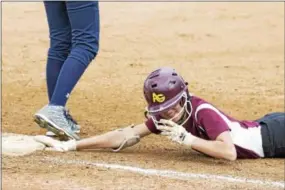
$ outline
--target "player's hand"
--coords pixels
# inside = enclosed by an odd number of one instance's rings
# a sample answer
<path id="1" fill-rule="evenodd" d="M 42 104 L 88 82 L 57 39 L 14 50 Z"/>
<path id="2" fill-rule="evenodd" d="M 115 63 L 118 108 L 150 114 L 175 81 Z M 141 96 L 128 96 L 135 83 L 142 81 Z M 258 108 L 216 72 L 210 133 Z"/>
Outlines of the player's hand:
<path id="1" fill-rule="evenodd" d="M 62 152 L 72 151 L 76 150 L 76 142 L 75 140 L 63 141 L 56 140 L 50 137 L 48 137 L 43 135 L 39 135 L 34 137 L 34 140 L 45 145 L 47 147 L 49 147 L 45 150 L 57 151 Z"/>
<path id="2" fill-rule="evenodd" d="M 197 139 L 197 137 L 193 136 L 191 133 L 187 132 L 185 128 L 183 126 L 179 125 L 174 122 L 169 120 L 162 119 L 159 122 L 159 126 L 158 124 L 157 129 L 162 131 L 161 134 L 162 135 L 166 136 L 173 141 L 178 143 L 181 144 L 187 145 L 191 147 L 192 144 L 195 139 Z"/>

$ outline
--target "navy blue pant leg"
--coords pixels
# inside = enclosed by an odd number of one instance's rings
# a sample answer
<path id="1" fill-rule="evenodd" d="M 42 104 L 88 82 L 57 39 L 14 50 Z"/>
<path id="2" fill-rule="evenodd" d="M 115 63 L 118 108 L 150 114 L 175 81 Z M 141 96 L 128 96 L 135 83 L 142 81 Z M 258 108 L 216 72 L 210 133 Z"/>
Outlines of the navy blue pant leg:
<path id="1" fill-rule="evenodd" d="M 50 45 L 48 52 L 47 62 L 46 69 L 46 78 L 47 86 L 49 101 L 51 100 L 58 77 L 62 67 L 70 52 L 71 48 L 71 27 L 68 16 L 65 2 L 57 1 L 46 1 L 44 3 L 47 19 L 49 31 Z"/>
<path id="2" fill-rule="evenodd" d="M 99 41 L 100 23 L 98 2 L 94 2 L 90 1 L 86 2 L 82 1 L 67 1 L 66 3 L 68 15 L 70 22 L 72 30 L 72 49 L 69 57 L 76 59 L 81 62 L 86 66 L 95 58 L 98 52 L 99 46 Z"/>
<path id="3" fill-rule="evenodd" d="M 56 84 L 54 92 L 51 99 L 50 104 L 55 105 L 65 106 L 68 99 L 73 89 L 78 82 L 81 77 L 90 63 L 96 56 L 98 52 L 99 46 L 99 25 L 100 27 L 99 18 L 99 11 L 98 2 L 86 1 L 65 1 L 67 13 L 71 28 L 71 42 L 72 46 L 70 52 L 61 69 L 61 71 Z"/>

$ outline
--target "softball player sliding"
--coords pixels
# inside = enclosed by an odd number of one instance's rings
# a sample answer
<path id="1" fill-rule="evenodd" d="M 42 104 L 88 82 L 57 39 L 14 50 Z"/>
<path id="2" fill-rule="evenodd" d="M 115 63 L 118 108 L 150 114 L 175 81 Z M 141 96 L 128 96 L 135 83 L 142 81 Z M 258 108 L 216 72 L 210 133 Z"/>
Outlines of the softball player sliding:
<path id="1" fill-rule="evenodd" d="M 224 113 L 213 105 L 206 101 L 188 92 L 187 83 L 173 68 L 164 67 L 150 73 L 144 83 L 144 94 L 147 104 L 147 118 L 146 122 L 134 126 L 130 126 L 100 135 L 80 140 L 58 141 L 46 136 L 36 136 L 35 139 L 56 151 L 70 151 L 87 149 L 106 148 L 111 148 L 115 151 L 119 151 L 124 148 L 132 146 L 139 142 L 141 138 L 153 133 L 167 137 L 173 141 L 199 152 L 212 157 L 230 160 L 235 160 L 238 158 L 252 158 L 285 157 L 285 113 L 270 113 L 259 119 L 254 121 L 238 120 Z"/>
<path id="2" fill-rule="evenodd" d="M 46 71 L 47 87 L 48 92 L 49 104 L 45 106 L 35 114 L 35 120 L 39 125 L 41 127 L 48 129 L 48 134 L 54 134 L 63 137 L 68 137 L 74 139 L 79 139 L 78 133 L 80 128 L 76 121 L 71 116 L 65 106 L 69 97 L 71 92 L 90 63 L 97 56 L 99 45 L 99 11 L 98 2 L 86 1 L 44 1 L 49 29 L 50 45 L 48 52 Z"/>

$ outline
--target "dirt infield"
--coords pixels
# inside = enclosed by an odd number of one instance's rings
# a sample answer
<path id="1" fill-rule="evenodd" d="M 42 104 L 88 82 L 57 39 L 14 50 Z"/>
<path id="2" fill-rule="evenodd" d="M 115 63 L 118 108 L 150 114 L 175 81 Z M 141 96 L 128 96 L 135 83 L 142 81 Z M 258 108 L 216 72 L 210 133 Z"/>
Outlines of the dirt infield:
<path id="1" fill-rule="evenodd" d="M 143 113 L 145 104 L 142 93 L 143 81 L 148 73 L 157 67 L 168 65 L 176 68 L 190 84 L 190 90 L 195 94 L 213 103 L 232 116 L 243 119 L 255 119 L 270 111 L 284 111 L 284 3 L 199 3 L 191 2 L 185 3 L 108 2 L 101 2 L 101 43 L 99 55 L 89 67 L 71 96 L 68 105 L 72 113 L 82 126 L 81 138 L 102 133 L 117 127 L 144 121 Z M 158 136 L 153 135 L 144 139 L 141 143 L 119 153 L 114 153 L 107 151 L 59 153 L 38 151 L 30 155 L 18 157 L 3 156 L 2 172 L 2 189 L 8 189 L 154 189 L 285 189 L 278 185 L 273 185 L 273 182 L 284 182 L 284 160 L 278 159 L 240 160 L 233 162 L 212 159 L 178 146 Z M 2 132 L 15 133 L 29 135 L 44 134 L 44 130 L 39 128 L 32 120 L 32 115 L 47 102 L 47 96 L 45 82 L 45 70 L 46 52 L 49 44 L 47 23 L 42 3 L 11 3 L 3 2 L 2 7 L 2 57 Z M 122 168 L 98 167 L 98 163 L 115 164 L 125 167 L 130 166 L 147 171 L 152 168 L 156 171 L 169 170 L 196 176 L 184 179 L 155 174 L 134 172 Z M 217 179 L 198 177 L 197 174 L 238 177 L 246 180 L 242 182 L 232 181 L 221 178 Z M 250 107 L 245 108 L 249 103 Z"/>

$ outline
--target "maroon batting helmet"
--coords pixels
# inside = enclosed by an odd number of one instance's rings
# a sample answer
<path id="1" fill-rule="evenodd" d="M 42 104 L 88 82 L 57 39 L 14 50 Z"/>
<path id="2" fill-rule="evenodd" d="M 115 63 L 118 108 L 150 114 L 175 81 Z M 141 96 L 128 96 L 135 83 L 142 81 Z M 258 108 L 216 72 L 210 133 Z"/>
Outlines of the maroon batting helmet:
<path id="1" fill-rule="evenodd" d="M 146 110 L 152 115 L 156 115 L 170 108 L 180 101 L 183 95 L 187 93 L 188 91 L 187 85 L 188 83 L 184 81 L 182 77 L 178 75 L 176 71 L 172 68 L 168 67 L 163 67 L 156 70 L 149 74 L 144 83 L 144 96 L 146 100 L 148 105 Z"/>

